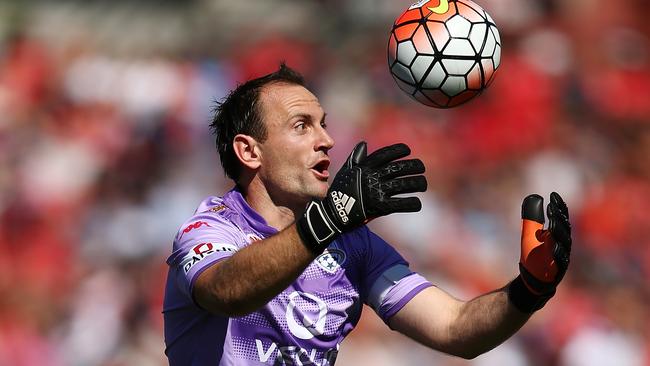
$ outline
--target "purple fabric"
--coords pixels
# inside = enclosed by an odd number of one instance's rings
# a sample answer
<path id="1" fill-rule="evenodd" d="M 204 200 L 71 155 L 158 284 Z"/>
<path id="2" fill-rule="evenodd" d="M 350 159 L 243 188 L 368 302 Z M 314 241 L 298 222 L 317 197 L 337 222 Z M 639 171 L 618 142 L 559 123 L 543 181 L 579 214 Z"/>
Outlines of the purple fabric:
<path id="1" fill-rule="evenodd" d="M 167 261 L 169 268 L 163 310 L 165 325 L 166 353 L 171 365 L 224 365 L 315 364 L 323 366 L 333 364 L 342 341 L 357 324 L 371 287 L 384 271 L 396 265 L 409 265 L 392 247 L 364 226 L 341 236 L 330 245 L 328 249 L 305 269 L 295 282 L 259 310 L 243 317 L 231 318 L 210 314 L 196 305 L 192 298 L 193 285 L 199 274 L 220 260 L 224 260 L 252 242 L 276 234 L 277 230 L 268 226 L 262 217 L 251 209 L 238 190 L 231 190 L 222 198 L 210 197 L 203 201 L 195 213 L 180 229 L 174 241 L 173 252 Z M 385 321 L 421 290 L 424 283 L 419 275 L 410 275 L 397 283 L 387 294 L 379 313 Z"/>
<path id="2" fill-rule="evenodd" d="M 415 273 L 400 280 L 388 293 L 378 312 L 381 318 L 386 322 L 401 309 L 417 294 L 426 288 L 432 286 L 432 284 L 418 274 Z"/>

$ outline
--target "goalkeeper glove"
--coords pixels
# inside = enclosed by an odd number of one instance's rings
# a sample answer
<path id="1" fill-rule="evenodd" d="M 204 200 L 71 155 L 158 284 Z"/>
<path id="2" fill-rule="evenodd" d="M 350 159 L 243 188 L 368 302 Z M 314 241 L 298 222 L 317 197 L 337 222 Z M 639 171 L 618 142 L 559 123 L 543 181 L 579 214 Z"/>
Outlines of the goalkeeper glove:
<path id="1" fill-rule="evenodd" d="M 322 252 L 339 234 L 353 229 L 377 217 L 397 212 L 415 212 L 421 210 L 421 203 L 418 197 L 393 198 L 393 195 L 425 191 L 427 187 L 426 179 L 422 174 L 426 170 L 420 159 L 397 160 L 410 155 L 410 148 L 404 144 L 396 144 L 382 148 L 367 156 L 367 144 L 362 141 L 357 144 L 335 177 L 324 199 L 310 201 L 302 217 L 297 220 L 298 232 L 306 246 L 316 254 Z"/>
<path id="2" fill-rule="evenodd" d="M 550 202 L 547 207 L 547 214 L 549 221 L 548 229 L 544 229 L 543 197 L 535 194 L 527 196 L 522 203 L 522 226 L 520 267 L 520 275 L 510 283 L 508 292 L 510 300 L 520 311 L 531 313 L 542 308 L 555 293 L 556 287 L 562 279 L 568 268 L 572 242 L 568 208 L 558 193 L 552 192 L 550 198 Z"/>

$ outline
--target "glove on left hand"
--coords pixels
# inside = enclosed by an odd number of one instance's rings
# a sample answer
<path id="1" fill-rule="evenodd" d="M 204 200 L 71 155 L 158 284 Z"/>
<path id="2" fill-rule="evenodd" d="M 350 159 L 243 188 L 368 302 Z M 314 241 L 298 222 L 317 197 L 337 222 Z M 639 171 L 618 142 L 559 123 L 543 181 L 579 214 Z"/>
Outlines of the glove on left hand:
<path id="1" fill-rule="evenodd" d="M 568 210 L 567 206 L 559 194 L 552 192 L 547 209 L 547 214 L 549 221 L 548 230 L 543 228 L 545 221 L 543 207 L 543 198 L 535 194 L 527 196 L 522 203 L 522 226 L 520 268 L 520 276 L 510 284 L 510 297 L 514 304 L 523 311 L 530 312 L 540 309 L 555 294 L 556 288 L 566 273 L 569 264 L 572 241 Z"/>

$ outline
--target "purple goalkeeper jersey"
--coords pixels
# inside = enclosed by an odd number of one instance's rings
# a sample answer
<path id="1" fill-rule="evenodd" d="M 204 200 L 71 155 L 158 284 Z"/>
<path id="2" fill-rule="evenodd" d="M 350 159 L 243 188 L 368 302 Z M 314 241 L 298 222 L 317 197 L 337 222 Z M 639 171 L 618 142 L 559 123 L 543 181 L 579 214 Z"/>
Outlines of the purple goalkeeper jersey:
<path id="1" fill-rule="evenodd" d="M 167 357 L 171 366 L 190 365 L 334 365 L 341 341 L 349 334 L 359 321 L 364 303 L 372 307 L 385 322 L 418 293 L 431 284 L 408 268 L 408 263 L 387 243 L 364 226 L 342 235 L 314 260 L 292 284 L 259 310 L 243 317 L 231 317 L 216 315 L 204 310 L 194 302 L 192 294 L 195 281 L 202 272 L 215 263 L 226 259 L 240 249 L 277 233 L 277 230 L 267 225 L 264 219 L 250 207 L 236 188 L 221 197 L 209 197 L 202 202 L 193 216 L 185 222 L 175 237 L 172 254 L 167 261 L 169 268 L 164 300 L 164 328 Z"/>

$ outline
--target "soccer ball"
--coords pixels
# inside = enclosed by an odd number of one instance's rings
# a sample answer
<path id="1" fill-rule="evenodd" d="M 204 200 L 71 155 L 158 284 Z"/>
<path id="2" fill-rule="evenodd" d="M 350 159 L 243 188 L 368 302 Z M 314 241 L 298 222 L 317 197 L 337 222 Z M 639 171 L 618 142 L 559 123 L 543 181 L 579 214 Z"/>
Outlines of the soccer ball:
<path id="1" fill-rule="evenodd" d="M 388 47 L 388 63 L 392 76 L 400 88 L 416 100 L 428 106 L 440 108 L 451 108 L 466 102 L 478 95 L 493 81 L 495 72 L 500 65 L 501 43 L 499 33 L 494 21 L 480 6 L 469 0 L 421 0 L 411 6 L 396 19 L 391 32 Z"/>

